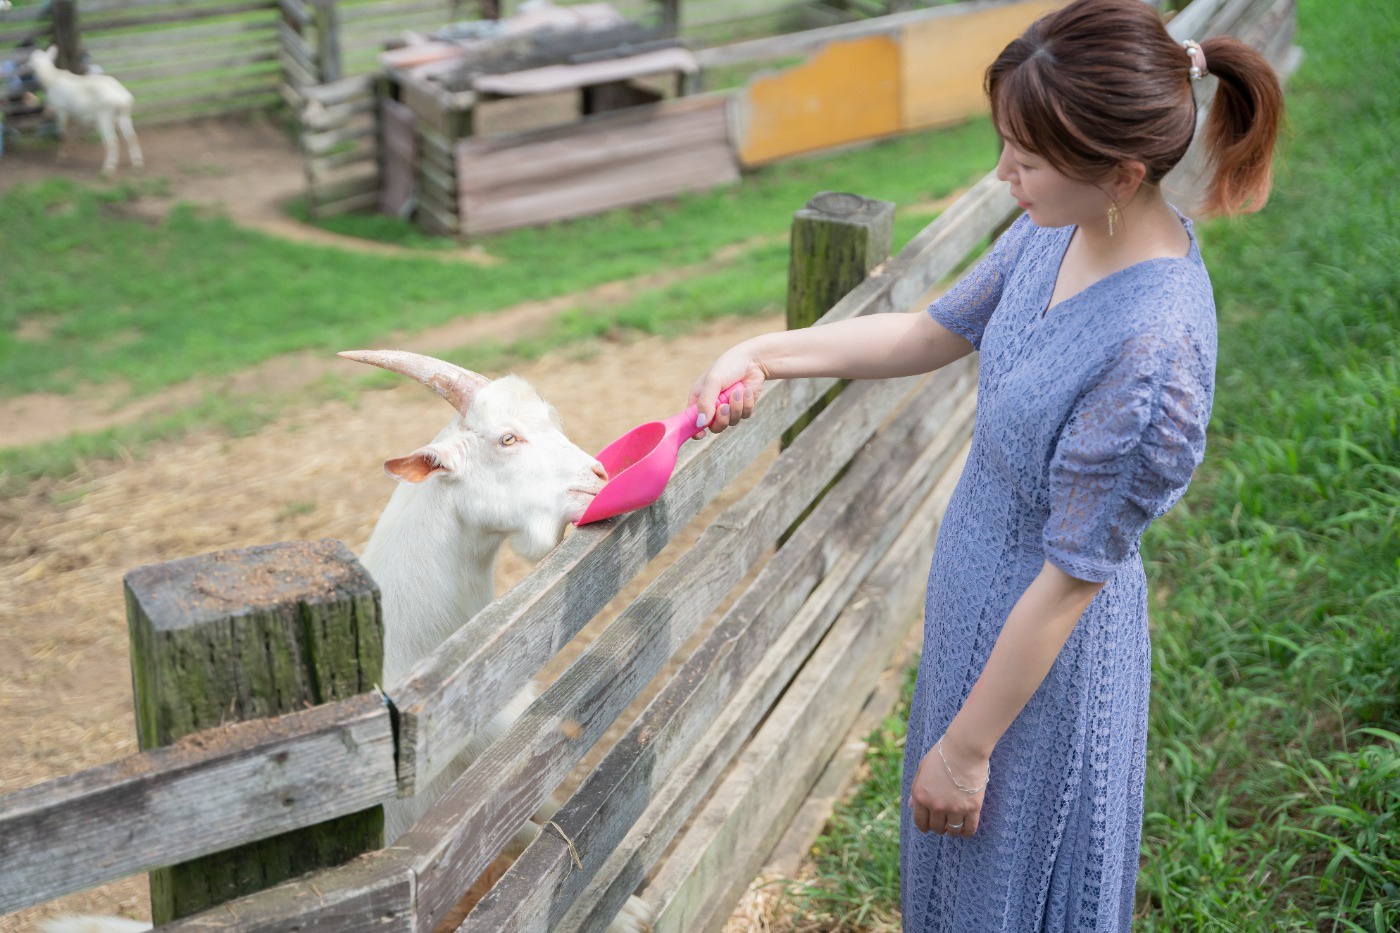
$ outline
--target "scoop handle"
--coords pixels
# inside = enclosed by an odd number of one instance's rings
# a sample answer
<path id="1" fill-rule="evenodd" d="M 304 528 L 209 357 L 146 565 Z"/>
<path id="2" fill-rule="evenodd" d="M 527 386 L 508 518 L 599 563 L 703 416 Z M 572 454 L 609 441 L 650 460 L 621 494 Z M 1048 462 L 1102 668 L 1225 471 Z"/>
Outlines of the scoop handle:
<path id="1" fill-rule="evenodd" d="M 692 405 L 686 410 L 682 423 L 690 427 L 690 433 L 686 435 L 687 439 L 693 436 L 695 432 L 704 429 L 695 427 L 699 414 L 699 408 L 698 403 Z M 741 379 L 719 393 L 716 400 L 716 408 L 721 405 L 727 404 L 730 393 L 737 388 L 742 387 L 743 382 Z"/>

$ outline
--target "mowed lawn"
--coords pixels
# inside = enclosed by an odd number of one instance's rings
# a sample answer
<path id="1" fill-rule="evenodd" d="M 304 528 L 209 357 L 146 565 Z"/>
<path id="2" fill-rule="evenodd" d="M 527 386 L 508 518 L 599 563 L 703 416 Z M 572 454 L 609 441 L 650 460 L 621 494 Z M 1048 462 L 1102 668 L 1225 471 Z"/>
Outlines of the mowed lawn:
<path id="1" fill-rule="evenodd" d="M 1153 677 L 1145 830 L 1138 887 L 1139 930 L 1391 932 L 1400 928 L 1400 299 L 1400 67 L 1400 5 L 1299 0 L 1297 39 L 1307 56 L 1289 84 L 1289 117 L 1273 199 L 1262 214 L 1204 224 L 1200 237 L 1218 299 L 1220 330 L 1218 386 L 1206 460 L 1184 501 L 1149 531 L 1143 547 L 1152 589 Z M 842 807 L 817 848 L 817 882 L 791 892 L 803 929 L 897 929 L 900 768 L 904 710 L 871 738 L 871 779 Z"/>

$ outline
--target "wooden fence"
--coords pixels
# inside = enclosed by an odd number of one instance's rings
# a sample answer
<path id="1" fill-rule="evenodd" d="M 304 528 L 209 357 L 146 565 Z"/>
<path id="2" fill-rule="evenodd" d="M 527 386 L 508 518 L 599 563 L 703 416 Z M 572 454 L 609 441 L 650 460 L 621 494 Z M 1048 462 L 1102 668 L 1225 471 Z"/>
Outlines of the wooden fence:
<path id="1" fill-rule="evenodd" d="M 600 929 L 638 890 L 664 931 L 716 930 L 809 794 L 854 760 L 834 754 L 919 615 L 927 559 L 973 421 L 975 357 L 926 377 L 851 383 L 778 455 L 762 479 L 598 634 L 520 718 L 397 844 L 183 917 L 169 929 L 351 931 L 362 929 L 496 931 Z M 836 384 L 831 379 L 775 383 L 745 428 L 687 447 L 663 499 L 646 510 L 576 532 L 399 683 L 374 691 L 378 597 L 362 569 L 338 542 L 289 544 L 144 568 L 127 576 L 136 684 L 149 697 L 171 678 L 201 682 L 207 694 L 141 708 L 142 747 L 185 735 L 173 744 L 0 797 L 0 912 L 359 813 L 393 797 L 411 795 L 451 762 L 467 741 L 684 528 Z M 821 318 L 828 322 L 871 313 L 909 312 L 1015 214 L 1005 187 L 988 174 L 892 259 L 879 263 L 892 219 L 888 206 L 849 195 L 815 197 L 799 220 L 851 240 L 867 274 Z M 649 684 L 661 688 L 533 842 L 464 920 L 452 913 L 462 893 Z M 1298 58 L 1292 43 L 1292 0 L 1198 0 L 1170 25 L 1179 37 L 1235 32 L 1266 50 L 1285 73 Z M 800 249 L 793 256 L 791 296 L 805 296 L 851 271 L 822 268 Z M 261 681 L 220 665 L 269 658 Z M 199 724 L 240 716 L 263 718 L 204 729 Z"/>

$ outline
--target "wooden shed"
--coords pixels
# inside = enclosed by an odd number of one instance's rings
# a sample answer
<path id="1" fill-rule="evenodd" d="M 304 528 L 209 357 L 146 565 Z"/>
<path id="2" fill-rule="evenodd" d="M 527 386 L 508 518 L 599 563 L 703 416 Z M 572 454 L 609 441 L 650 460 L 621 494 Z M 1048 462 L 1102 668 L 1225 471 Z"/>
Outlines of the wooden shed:
<path id="1" fill-rule="evenodd" d="M 629 21 L 606 2 L 560 7 L 544 3 L 525 7 L 505 20 L 464 23 L 427 36 L 408 36 L 400 46 L 382 53 L 380 210 L 415 217 L 424 230 L 444 234 L 477 235 L 583 215 L 736 181 L 740 172 L 731 142 L 725 97 L 688 97 L 697 86 L 698 63 L 677 38 L 665 12 L 656 26 Z"/>

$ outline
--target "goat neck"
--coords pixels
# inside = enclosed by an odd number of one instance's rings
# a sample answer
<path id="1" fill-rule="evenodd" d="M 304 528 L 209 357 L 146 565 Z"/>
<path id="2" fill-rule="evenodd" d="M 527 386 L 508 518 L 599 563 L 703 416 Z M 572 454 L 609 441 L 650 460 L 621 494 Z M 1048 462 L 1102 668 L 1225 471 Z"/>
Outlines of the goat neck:
<path id="1" fill-rule="evenodd" d="M 457 515 L 447 483 L 431 481 L 414 485 L 401 485 L 395 490 L 360 559 L 381 588 L 385 623 L 385 682 L 392 685 L 490 602 L 495 559 L 506 536 L 500 533 L 465 526 Z"/>

